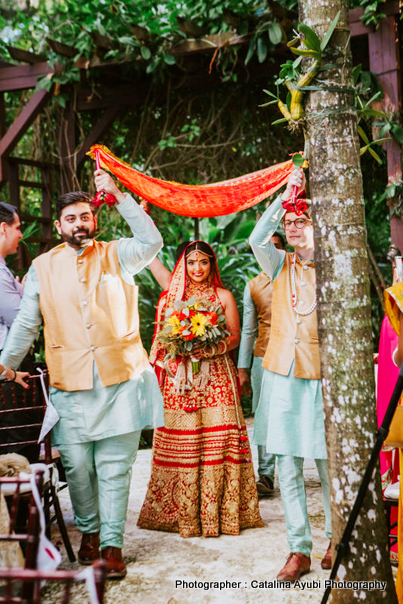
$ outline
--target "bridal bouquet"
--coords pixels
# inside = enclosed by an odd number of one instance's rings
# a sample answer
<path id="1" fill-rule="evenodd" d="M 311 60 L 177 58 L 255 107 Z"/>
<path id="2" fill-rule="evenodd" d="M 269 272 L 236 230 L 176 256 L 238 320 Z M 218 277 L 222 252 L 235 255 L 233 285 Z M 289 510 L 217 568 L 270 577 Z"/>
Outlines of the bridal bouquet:
<path id="1" fill-rule="evenodd" d="M 226 328 L 226 320 L 222 308 L 202 299 L 192 298 L 186 301 L 176 301 L 173 308 L 168 308 L 165 313 L 165 320 L 161 322 L 162 328 L 157 336 L 157 340 L 162 343 L 166 351 L 166 358 L 174 360 L 178 356 L 191 356 L 195 345 L 201 346 L 213 357 L 215 345 L 231 334 Z M 192 359 L 192 368 L 195 374 L 199 369 L 199 363 L 197 359 Z"/>

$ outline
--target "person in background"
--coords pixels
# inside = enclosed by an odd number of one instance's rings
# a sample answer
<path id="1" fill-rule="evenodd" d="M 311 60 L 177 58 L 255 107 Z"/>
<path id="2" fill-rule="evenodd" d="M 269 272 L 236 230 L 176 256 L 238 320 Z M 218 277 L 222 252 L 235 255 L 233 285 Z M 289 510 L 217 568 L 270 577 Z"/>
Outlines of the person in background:
<path id="1" fill-rule="evenodd" d="M 392 358 L 397 370 L 400 368 L 403 362 L 403 281 L 399 281 L 389 288 L 385 290 L 384 294 L 385 300 L 385 311 L 392 327 L 398 338 L 397 346 L 392 353 Z M 400 485 L 398 515 L 398 530 L 397 534 L 398 540 L 398 568 L 396 582 L 396 590 L 399 604 L 403 604 L 403 485 L 403 481 L 400 479 Z M 399 447 L 399 460 L 400 468 L 403 468 L 403 449 Z M 391 384 L 393 390 L 395 383 Z M 399 404 L 403 403 L 401 398 Z"/>
<path id="2" fill-rule="evenodd" d="M 14 206 L 0 201 L 0 351 L 3 349 L 10 327 L 18 312 L 23 294 L 23 285 L 15 278 L 6 264 L 6 257 L 16 253 L 19 243 L 23 236 L 21 230 L 21 225 L 17 210 Z"/>
<path id="3" fill-rule="evenodd" d="M 242 393 L 248 396 L 252 395 L 252 412 L 255 413 L 259 400 L 263 370 L 262 363 L 269 339 L 271 324 L 271 308 L 273 287 L 271 279 L 263 271 L 249 282 L 244 289 L 243 308 L 243 321 L 238 360 L 238 370 Z M 258 475 L 257 488 L 259 497 L 265 497 L 271 495 L 273 491 L 275 466 L 275 455 L 267 452 L 265 445 L 258 445 Z M 276 232 L 271 236 L 271 241 L 277 249 L 285 250 L 285 241 L 282 235 Z M 252 354 L 253 362 L 251 368 Z"/>

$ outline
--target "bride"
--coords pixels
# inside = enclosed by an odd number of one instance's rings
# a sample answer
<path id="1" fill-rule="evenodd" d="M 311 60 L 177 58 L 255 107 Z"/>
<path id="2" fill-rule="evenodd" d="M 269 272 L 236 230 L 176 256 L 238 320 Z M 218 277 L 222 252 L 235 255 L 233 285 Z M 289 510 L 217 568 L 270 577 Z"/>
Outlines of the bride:
<path id="1" fill-rule="evenodd" d="M 147 493 L 137 524 L 143 528 L 179 532 L 182 537 L 216 536 L 221 533 L 236 535 L 241 529 L 264 526 L 260 516 L 250 448 L 241 407 L 237 374 L 231 353 L 238 345 L 240 334 L 239 314 L 233 295 L 222 285 L 214 252 L 208 244 L 199 241 L 189 244 L 182 254 L 172 274 L 168 290 L 162 294 L 157 307 L 157 331 L 167 309 L 173 307 L 175 301 L 193 298 L 207 300 L 222 307 L 230 335 L 207 351 L 197 346 L 192 352 L 192 357 L 199 358 L 204 377 L 193 379 L 190 358 L 184 359 L 186 389 L 179 385 L 175 375 L 178 363 L 166 364 L 163 344 L 154 338 L 150 359 L 159 374 L 164 398 L 165 427 L 155 430 L 154 437 L 152 471 Z M 164 371 L 168 367 L 169 375 Z"/>

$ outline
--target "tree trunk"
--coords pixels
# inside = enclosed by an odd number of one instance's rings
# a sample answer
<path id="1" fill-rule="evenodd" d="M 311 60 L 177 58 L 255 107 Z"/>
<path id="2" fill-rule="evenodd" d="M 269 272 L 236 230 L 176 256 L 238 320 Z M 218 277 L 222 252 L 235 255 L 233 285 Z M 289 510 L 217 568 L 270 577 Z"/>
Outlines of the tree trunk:
<path id="1" fill-rule="evenodd" d="M 362 184 L 351 66 L 347 3 L 339 0 L 300 0 L 300 20 L 315 30 L 322 39 L 335 15 L 341 10 L 339 22 L 322 59 L 322 65 L 334 65 L 327 71 L 320 71 L 313 85 L 332 85 L 332 90 L 311 91 L 306 110 L 306 123 L 315 241 L 315 258 L 318 300 L 318 319 L 323 393 L 332 503 L 333 548 L 340 541 L 370 455 L 377 427 L 374 379 L 370 292 Z M 340 603 L 363 601 L 370 603 L 386 602 L 392 604 L 397 602 L 389 558 L 388 539 L 383 507 L 379 467 L 377 467 L 350 542 L 351 549 L 339 568 L 337 581 L 387 581 L 386 591 L 350 590 L 334 589 L 329 601 Z"/>

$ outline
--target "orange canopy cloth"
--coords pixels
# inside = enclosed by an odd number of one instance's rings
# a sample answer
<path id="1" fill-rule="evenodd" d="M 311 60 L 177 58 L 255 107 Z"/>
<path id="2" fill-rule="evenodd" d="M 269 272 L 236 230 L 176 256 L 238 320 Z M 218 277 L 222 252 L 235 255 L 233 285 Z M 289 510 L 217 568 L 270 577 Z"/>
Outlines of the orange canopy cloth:
<path id="1" fill-rule="evenodd" d="M 141 173 L 134 169 L 130 165 L 116 157 L 107 147 L 100 145 L 93 145 L 87 154 L 95 159 L 95 151 L 98 151 L 101 167 L 110 171 L 130 190 L 145 200 L 172 213 L 192 217 L 214 217 L 229 214 L 243 210 L 256 204 L 271 195 L 281 187 L 287 180 L 294 167 L 292 160 L 287 161 L 244 176 L 213 184 L 203 185 L 186 185 L 173 182 L 160 180 Z"/>

